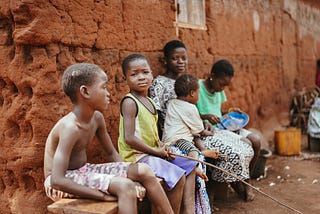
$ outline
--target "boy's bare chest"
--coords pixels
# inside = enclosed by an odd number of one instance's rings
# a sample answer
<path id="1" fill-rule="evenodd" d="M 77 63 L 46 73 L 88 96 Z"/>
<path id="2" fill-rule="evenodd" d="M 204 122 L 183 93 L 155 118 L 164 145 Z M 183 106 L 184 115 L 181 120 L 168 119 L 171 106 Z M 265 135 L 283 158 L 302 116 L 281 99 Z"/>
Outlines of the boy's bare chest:
<path id="1" fill-rule="evenodd" d="M 87 145 L 88 144 L 93 141 L 94 136 L 95 137 L 96 132 L 96 128 L 92 123 L 91 125 L 85 126 L 83 126 L 79 127 L 78 134 L 78 141 L 77 145 L 79 145 L 79 147 L 86 147 Z"/>

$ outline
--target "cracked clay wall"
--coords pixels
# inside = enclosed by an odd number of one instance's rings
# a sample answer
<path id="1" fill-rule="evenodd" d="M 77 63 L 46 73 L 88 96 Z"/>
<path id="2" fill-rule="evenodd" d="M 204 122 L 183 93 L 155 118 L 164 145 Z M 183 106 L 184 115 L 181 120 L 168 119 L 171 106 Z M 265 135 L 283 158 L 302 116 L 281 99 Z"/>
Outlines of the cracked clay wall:
<path id="1" fill-rule="evenodd" d="M 159 62 L 162 47 L 167 41 L 177 38 L 182 39 L 187 46 L 189 54 L 189 72 L 203 79 L 209 72 L 212 64 L 216 59 L 227 58 L 235 65 L 236 74 L 233 84 L 227 91 L 230 106 L 239 106 L 250 115 L 250 127 L 255 127 L 270 137 L 273 129 L 287 120 L 290 96 L 304 87 L 312 87 L 314 83 L 315 69 L 315 61 L 320 55 L 320 2 L 313 0 L 245 0 L 241 1 L 225 0 L 206 0 L 206 20 L 207 30 L 195 30 L 179 28 L 177 36 L 174 25 L 175 17 L 174 0 L 20 0 L 0 0 L 0 187 L 0 201 L 1 213 L 46 213 L 46 206 L 50 203 L 43 191 L 43 153 L 46 136 L 56 121 L 70 110 L 72 106 L 69 100 L 64 96 L 60 87 L 60 78 L 65 68 L 74 62 L 85 62 L 96 63 L 106 71 L 110 80 L 110 91 L 112 100 L 109 108 L 105 113 L 107 126 L 113 141 L 117 142 L 118 130 L 119 101 L 127 91 L 120 69 L 120 62 L 128 53 L 139 52 L 146 54 L 150 59 L 155 76 L 163 71 Z M 89 147 L 89 161 L 99 162 L 104 160 L 97 143 Z"/>

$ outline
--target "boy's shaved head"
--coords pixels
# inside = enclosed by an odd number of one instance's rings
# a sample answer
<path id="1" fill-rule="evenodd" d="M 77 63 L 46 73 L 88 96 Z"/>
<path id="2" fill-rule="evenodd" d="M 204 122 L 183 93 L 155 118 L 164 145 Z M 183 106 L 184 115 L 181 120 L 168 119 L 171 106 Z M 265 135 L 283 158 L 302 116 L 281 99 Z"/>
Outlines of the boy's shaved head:
<path id="1" fill-rule="evenodd" d="M 62 86 L 63 90 L 73 103 L 77 103 L 77 93 L 82 85 L 92 85 L 95 80 L 97 73 L 103 71 L 98 65 L 87 63 L 78 63 L 68 67 L 64 72 L 63 76 L 62 77 Z"/>

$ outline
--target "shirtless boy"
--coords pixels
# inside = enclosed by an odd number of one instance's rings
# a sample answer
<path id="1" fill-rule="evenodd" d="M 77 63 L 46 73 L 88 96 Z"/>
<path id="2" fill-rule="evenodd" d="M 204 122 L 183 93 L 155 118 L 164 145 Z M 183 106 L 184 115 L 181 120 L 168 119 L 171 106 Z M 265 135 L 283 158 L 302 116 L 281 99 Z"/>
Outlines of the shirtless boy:
<path id="1" fill-rule="evenodd" d="M 45 148 L 44 161 L 45 189 L 48 196 L 54 200 L 58 200 L 65 197 L 75 196 L 84 198 L 88 198 L 105 201 L 114 200 L 116 195 L 118 202 L 118 213 L 137 213 L 137 197 L 142 200 L 146 191 L 143 187 L 137 188 L 135 181 L 140 182 L 146 189 L 149 198 L 159 213 L 173 213 L 172 209 L 163 189 L 151 169 L 146 164 L 140 163 L 127 163 L 123 162 L 113 145 L 110 137 L 107 132 L 104 118 L 101 112 L 105 110 L 109 103 L 109 93 L 107 89 L 107 84 L 108 78 L 104 71 L 97 65 L 85 63 L 79 63 L 71 66 L 66 69 L 62 78 L 62 86 L 65 93 L 70 99 L 74 105 L 74 110 L 61 118 L 52 129 L 47 139 Z M 108 163 L 100 164 L 93 164 L 87 163 L 86 147 L 94 138 L 96 137 L 104 150 L 107 157 Z"/>

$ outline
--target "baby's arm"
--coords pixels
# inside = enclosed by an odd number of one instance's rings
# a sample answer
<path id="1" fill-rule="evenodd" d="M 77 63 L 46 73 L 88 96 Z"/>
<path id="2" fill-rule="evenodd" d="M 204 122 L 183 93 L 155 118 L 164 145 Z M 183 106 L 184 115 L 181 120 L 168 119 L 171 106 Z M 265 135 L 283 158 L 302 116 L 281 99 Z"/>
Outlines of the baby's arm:
<path id="1" fill-rule="evenodd" d="M 206 129 L 205 129 L 199 133 L 201 136 L 213 136 L 214 135 L 214 131 L 212 131 L 214 130 L 210 131 Z"/>
<path id="2" fill-rule="evenodd" d="M 218 158 L 218 156 L 219 152 L 216 150 L 210 150 L 205 147 L 203 143 L 203 142 L 199 136 L 195 136 L 194 139 L 195 146 L 201 151 L 204 156 L 204 157 L 209 158 Z"/>
<path id="3" fill-rule="evenodd" d="M 75 195 L 86 198 L 90 198 L 100 200 L 107 200 L 107 196 L 103 193 L 98 190 L 92 189 L 86 186 L 80 185 L 65 177 L 66 172 L 69 166 L 69 160 L 74 146 L 78 140 L 78 133 L 75 127 L 70 127 L 66 128 L 64 127 L 60 129 L 60 133 L 59 142 L 53 158 L 51 178 L 51 186 L 55 189 Z"/>
<path id="4" fill-rule="evenodd" d="M 101 112 L 96 112 L 95 116 L 98 126 L 98 128 L 96 134 L 97 137 L 107 156 L 109 162 L 121 162 L 122 160 L 118 152 L 117 152 L 107 131 L 104 118 Z"/>
<path id="5" fill-rule="evenodd" d="M 169 155 L 168 154 L 164 148 L 164 147 L 153 148 L 144 143 L 142 140 L 135 136 L 136 124 L 135 125 L 136 114 L 138 109 L 135 103 L 132 99 L 128 98 L 123 100 L 121 108 L 122 108 L 123 124 L 124 130 L 124 134 L 125 142 L 130 146 L 136 150 L 148 154 L 162 157 L 166 157 Z"/>

